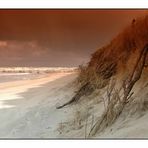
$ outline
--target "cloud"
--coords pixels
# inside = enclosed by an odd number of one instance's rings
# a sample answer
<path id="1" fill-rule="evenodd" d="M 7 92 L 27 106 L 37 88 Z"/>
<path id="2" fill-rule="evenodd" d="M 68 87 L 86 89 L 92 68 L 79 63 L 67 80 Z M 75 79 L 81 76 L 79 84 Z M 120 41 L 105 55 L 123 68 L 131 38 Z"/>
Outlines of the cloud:
<path id="1" fill-rule="evenodd" d="M 47 51 L 45 48 L 46 47 L 41 47 L 37 42 L 33 41 L 21 41 L 10 40 L 6 41 L 0 41 L 0 56 L 3 57 L 10 57 L 8 58 L 14 57 L 12 58 L 17 57 L 23 57 L 21 58 L 25 57 L 27 58 L 30 57 L 39 57 L 45 55 L 46 55 Z"/>
<path id="2" fill-rule="evenodd" d="M 7 42 L 5 41 L 0 41 L 0 47 L 6 47 L 7 46 Z"/>
<path id="3" fill-rule="evenodd" d="M 56 65 L 65 66 L 75 66 L 81 64 L 85 61 L 86 61 L 87 56 L 78 55 L 72 51 L 70 50 L 66 52 L 64 52 L 61 50 L 60 49 L 58 53 L 57 51 L 43 46 L 37 42 L 35 41 L 24 41 L 9 40 L 5 41 L 0 41 L 0 65 L 3 66 L 58 66 Z"/>
<path id="4" fill-rule="evenodd" d="M 0 66 L 5 65 L 28 65 L 33 66 L 31 65 L 39 66 L 37 65 L 60 66 L 69 66 L 73 65 L 76 66 L 88 60 L 90 56 L 94 51 L 107 43 L 120 31 L 128 24 L 130 23 L 133 18 L 145 14 L 145 11 L 141 10 L 0 10 L 0 21 L 1 19 L 0 28 Z"/>

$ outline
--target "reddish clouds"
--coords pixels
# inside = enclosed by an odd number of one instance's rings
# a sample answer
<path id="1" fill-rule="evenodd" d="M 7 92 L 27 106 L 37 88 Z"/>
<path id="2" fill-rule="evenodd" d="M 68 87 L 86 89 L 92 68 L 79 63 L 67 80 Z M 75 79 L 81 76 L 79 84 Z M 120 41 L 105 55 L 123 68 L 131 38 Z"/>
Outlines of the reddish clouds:
<path id="1" fill-rule="evenodd" d="M 111 39 L 127 25 L 131 23 L 132 19 L 138 16 L 144 15 L 147 12 L 144 10 L 0 10 L 0 57 L 0 66 L 75 66 L 81 64 L 89 59 L 90 54 L 98 48 L 109 42 Z M 1 46 L 5 44 L 5 47 Z"/>

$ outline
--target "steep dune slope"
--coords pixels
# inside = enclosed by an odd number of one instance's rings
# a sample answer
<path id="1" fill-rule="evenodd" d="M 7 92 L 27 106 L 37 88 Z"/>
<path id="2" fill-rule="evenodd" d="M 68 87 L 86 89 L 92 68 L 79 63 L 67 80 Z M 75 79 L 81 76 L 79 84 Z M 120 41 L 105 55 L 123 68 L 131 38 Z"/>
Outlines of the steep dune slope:
<path id="1" fill-rule="evenodd" d="M 147 114 L 147 101 L 148 93 L 147 95 L 148 85 L 148 78 L 147 76 L 148 72 L 147 68 L 148 60 L 148 16 L 143 16 L 145 17 L 134 19 L 130 25 L 126 28 L 115 38 L 106 46 L 99 49 L 93 54 L 90 61 L 86 67 L 80 67 L 80 73 L 78 79 L 80 86 L 76 94 L 70 101 L 57 108 L 61 108 L 72 103 L 77 102 L 88 102 L 92 100 L 100 100 L 100 104 L 105 107 L 104 108 L 101 113 L 98 111 L 99 116 L 96 116 L 95 121 L 93 118 L 91 127 L 86 135 L 87 138 L 98 137 L 102 137 L 103 135 L 107 135 L 103 137 L 115 137 L 118 138 L 118 132 L 114 131 L 116 134 L 109 135 L 113 131 L 112 127 L 115 125 L 118 126 L 125 122 L 129 118 L 129 122 L 136 122 L 137 115 L 139 118 L 145 114 Z M 138 137 L 134 132 L 128 135 L 125 128 L 125 132 L 119 134 L 119 137 Z M 141 137 L 146 137 L 148 134 L 145 132 L 141 133 Z M 96 109 L 95 105 L 91 104 L 90 108 Z M 86 120 L 94 115 L 92 114 L 87 116 Z M 110 128 L 110 133 L 105 131 Z M 135 127 L 141 129 L 140 125 Z M 144 117 L 141 121 L 146 120 Z M 140 123 L 140 118 L 137 122 Z M 87 126 L 90 126 L 90 121 Z M 94 113 L 97 114 L 97 112 Z M 118 121 L 121 120 L 121 122 Z"/>

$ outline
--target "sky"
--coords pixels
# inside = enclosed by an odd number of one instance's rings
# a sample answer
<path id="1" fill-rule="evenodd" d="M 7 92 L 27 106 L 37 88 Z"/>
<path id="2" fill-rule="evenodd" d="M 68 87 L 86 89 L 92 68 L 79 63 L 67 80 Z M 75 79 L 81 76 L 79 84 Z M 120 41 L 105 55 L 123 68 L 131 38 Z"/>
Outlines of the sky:
<path id="1" fill-rule="evenodd" d="M 129 24 L 132 22 L 133 18 L 139 17 L 146 14 L 146 10 L 81 10 L 43 10 L 2 10 L 1 8 L 0 13 L 0 67 L 9 66 L 31 66 L 35 67 L 46 66 L 52 67 L 59 66 L 69 67 L 76 66 L 87 63 L 90 59 L 92 53 L 101 47 L 107 44 L 119 33 Z"/>

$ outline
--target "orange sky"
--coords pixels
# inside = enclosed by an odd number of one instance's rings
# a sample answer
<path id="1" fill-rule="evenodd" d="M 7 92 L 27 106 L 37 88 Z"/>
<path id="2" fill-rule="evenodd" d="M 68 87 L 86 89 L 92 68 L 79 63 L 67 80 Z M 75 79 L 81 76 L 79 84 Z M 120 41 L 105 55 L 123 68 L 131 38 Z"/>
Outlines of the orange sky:
<path id="1" fill-rule="evenodd" d="M 132 19 L 142 15 L 146 14 L 146 10 L 0 10 L 0 62 L 0 66 L 76 66 L 85 62 L 89 60 L 90 54 L 100 47 L 104 45 L 110 41 L 114 37 L 127 25 L 131 23 Z"/>

